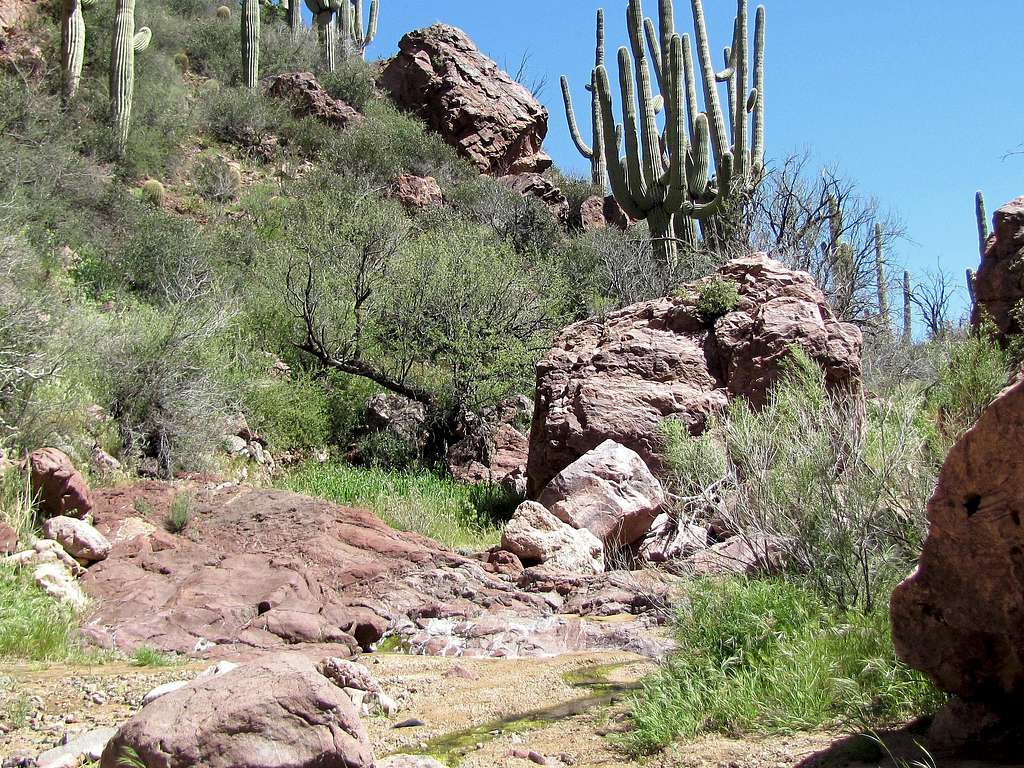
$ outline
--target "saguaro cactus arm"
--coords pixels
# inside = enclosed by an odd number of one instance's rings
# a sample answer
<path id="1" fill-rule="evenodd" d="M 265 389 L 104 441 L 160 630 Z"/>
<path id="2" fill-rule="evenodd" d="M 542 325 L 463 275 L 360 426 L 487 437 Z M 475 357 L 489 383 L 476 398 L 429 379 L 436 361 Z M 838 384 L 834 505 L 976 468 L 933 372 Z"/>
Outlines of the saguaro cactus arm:
<path id="1" fill-rule="evenodd" d="M 976 212 L 979 240 L 979 245 L 980 255 L 984 258 L 988 240 L 990 236 L 989 222 L 988 220 L 984 195 L 982 191 L 977 191 L 975 199 Z"/>
<path id="2" fill-rule="evenodd" d="M 572 139 L 582 156 L 591 161 L 592 182 L 603 189 L 608 187 L 608 175 L 605 158 L 601 108 L 597 97 L 596 73 L 592 72 L 591 82 L 587 89 L 591 92 L 591 114 L 593 146 L 588 145 L 580 132 L 576 119 L 568 77 L 562 76 L 560 80 L 567 121 Z M 597 9 L 596 30 L 595 67 L 603 66 L 605 61 L 605 23 L 603 9 Z"/>

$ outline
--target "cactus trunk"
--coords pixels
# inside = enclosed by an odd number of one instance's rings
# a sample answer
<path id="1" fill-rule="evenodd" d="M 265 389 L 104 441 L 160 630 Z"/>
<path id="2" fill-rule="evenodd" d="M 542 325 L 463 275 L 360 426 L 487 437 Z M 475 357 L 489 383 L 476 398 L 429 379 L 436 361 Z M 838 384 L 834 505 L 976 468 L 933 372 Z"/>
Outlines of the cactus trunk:
<path id="1" fill-rule="evenodd" d="M 302 25 L 301 6 L 298 0 L 288 0 L 288 20 L 289 26 L 293 35 L 298 35 L 302 29 Z"/>
<path id="2" fill-rule="evenodd" d="M 979 239 L 979 245 L 980 255 L 984 257 L 990 233 L 985 201 L 983 193 L 979 190 L 975 197 L 977 222 Z"/>
<path id="3" fill-rule="evenodd" d="M 890 326 L 890 310 L 888 296 L 888 289 L 885 268 L 882 226 L 876 223 L 875 232 L 875 261 L 877 296 L 879 315 L 882 326 L 887 330 Z"/>
<path id="4" fill-rule="evenodd" d="M 593 147 L 587 145 L 578 128 L 568 80 L 564 75 L 560 78 L 566 117 L 572 139 L 581 155 L 591 161 L 592 183 L 603 190 L 607 189 L 609 184 L 604 147 L 601 107 L 597 94 L 596 69 L 592 74 L 591 82 L 588 88 L 591 94 L 591 114 Z M 605 54 L 605 25 L 603 9 L 597 9 L 595 67 L 604 66 Z"/>
<path id="5" fill-rule="evenodd" d="M 259 63 L 261 24 L 259 0 L 244 0 L 241 16 L 241 46 L 245 84 L 249 89 L 256 89 L 259 81 Z"/>
<path id="6" fill-rule="evenodd" d="M 134 61 L 135 53 L 143 51 L 148 46 L 151 36 L 150 30 L 146 26 L 135 32 L 135 0 L 117 0 L 115 11 L 115 26 L 112 44 L 110 78 L 111 121 L 115 151 L 119 156 L 123 154 L 127 145 L 130 127 L 134 81 Z"/>
<path id="7" fill-rule="evenodd" d="M 62 74 L 62 94 L 65 103 L 71 101 L 76 95 L 80 82 L 84 58 L 86 29 L 84 17 L 82 0 L 62 0 L 62 48 L 61 52 Z"/>
<path id="8" fill-rule="evenodd" d="M 903 283 L 903 342 L 905 346 L 910 346 L 912 342 L 912 294 L 910 273 L 904 270 Z"/>

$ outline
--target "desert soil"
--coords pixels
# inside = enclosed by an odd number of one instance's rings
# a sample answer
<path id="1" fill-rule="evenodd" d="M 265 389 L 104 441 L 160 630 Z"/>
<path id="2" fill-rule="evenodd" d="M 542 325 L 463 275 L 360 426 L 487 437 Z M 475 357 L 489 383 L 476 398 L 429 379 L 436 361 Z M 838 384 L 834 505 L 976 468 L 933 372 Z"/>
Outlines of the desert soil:
<path id="1" fill-rule="evenodd" d="M 426 752 L 437 746 L 435 739 L 475 731 L 458 741 L 459 751 L 446 753 L 452 764 L 472 768 L 528 768 L 530 751 L 546 760 L 547 765 L 586 768 L 645 765 L 654 768 L 787 768 L 791 766 L 879 766 L 878 758 L 865 762 L 863 751 L 853 749 L 841 735 L 822 733 L 743 740 L 709 737 L 676 745 L 662 754 L 633 762 L 616 745 L 616 735 L 626 728 L 626 704 L 619 700 L 545 722 L 515 723 L 495 733 L 488 724 L 594 696 L 596 691 L 572 684 L 574 678 L 598 671 L 608 682 L 629 685 L 654 669 L 650 661 L 630 654 L 589 653 L 539 659 L 476 659 L 374 654 L 361 658 L 401 708 L 393 717 L 371 717 L 365 721 L 379 757 L 398 752 Z M 61 743 L 64 738 L 93 728 L 116 725 L 130 717 L 150 689 L 171 680 L 191 678 L 207 665 L 192 662 L 171 668 L 141 668 L 118 662 L 97 667 L 0 665 L 0 756 L 23 750 L 39 752 Z M 414 718 L 423 725 L 396 729 L 394 724 Z M 904 747 L 913 747 L 911 735 L 898 739 Z"/>

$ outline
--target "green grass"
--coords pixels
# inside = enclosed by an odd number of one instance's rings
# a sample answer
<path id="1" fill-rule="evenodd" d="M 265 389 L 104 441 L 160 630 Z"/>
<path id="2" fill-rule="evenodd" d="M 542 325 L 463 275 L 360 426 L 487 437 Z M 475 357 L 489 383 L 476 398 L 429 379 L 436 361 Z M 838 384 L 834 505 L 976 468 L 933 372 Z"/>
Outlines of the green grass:
<path id="1" fill-rule="evenodd" d="M 144 645 L 137 647 L 130 657 L 131 664 L 138 667 L 163 667 L 174 666 L 180 663 L 178 658 L 171 654 L 166 654 L 150 647 Z"/>
<path id="2" fill-rule="evenodd" d="M 184 492 L 180 492 L 175 494 L 171 502 L 166 523 L 167 530 L 175 534 L 183 532 L 191 520 L 193 512 L 192 506 L 193 502 L 191 494 Z"/>
<path id="3" fill-rule="evenodd" d="M 379 469 L 354 467 L 338 463 L 320 464 L 310 463 L 299 468 L 279 483 L 282 488 L 326 499 L 339 504 L 369 508 L 392 528 L 420 533 L 455 549 L 479 551 L 499 543 L 502 520 L 511 513 L 514 503 L 497 487 L 465 485 L 424 470 L 396 472 Z"/>
<path id="4" fill-rule="evenodd" d="M 26 726 L 33 709 L 30 701 L 28 695 L 23 693 L 14 698 L 5 708 L 4 714 L 2 720 L 15 729 L 20 729 Z"/>
<path id="5" fill-rule="evenodd" d="M 825 726 L 849 726 L 859 731 L 899 723 L 934 712 L 944 699 L 926 678 L 900 663 L 891 644 L 887 611 L 839 613 L 825 606 L 811 589 L 780 580 L 753 580 L 697 581 L 689 588 L 688 600 L 675 619 L 677 650 L 657 674 L 648 679 L 635 698 L 633 710 L 634 727 L 625 744 L 633 753 L 647 753 L 663 747 L 675 739 L 714 731 L 737 737 L 747 733 L 785 733 Z"/>
<path id="6" fill-rule="evenodd" d="M 79 656 L 82 651 L 75 636 L 79 617 L 73 609 L 57 602 L 36 586 L 29 570 L 0 565 L 0 658 L 33 661 L 60 661 Z"/>

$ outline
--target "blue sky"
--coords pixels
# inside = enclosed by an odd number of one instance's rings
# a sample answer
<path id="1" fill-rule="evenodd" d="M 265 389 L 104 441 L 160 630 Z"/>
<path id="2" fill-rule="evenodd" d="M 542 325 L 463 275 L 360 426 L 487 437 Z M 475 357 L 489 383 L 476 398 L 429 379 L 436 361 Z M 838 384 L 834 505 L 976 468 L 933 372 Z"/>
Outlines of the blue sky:
<path id="1" fill-rule="evenodd" d="M 958 275 L 978 261 L 973 192 L 984 189 L 990 211 L 1024 192 L 1024 155 L 1003 157 L 1024 142 L 1024 101 L 1016 95 L 1024 21 L 1022 0 L 762 0 L 767 9 L 767 144 L 769 157 L 809 148 L 819 165 L 834 164 L 883 205 L 899 213 L 907 227 L 908 241 L 901 244 L 895 258 L 915 271 L 940 265 Z M 593 63 L 595 9 L 602 4 L 607 13 L 610 57 L 625 40 L 625 0 L 381 0 L 381 30 L 368 55 L 376 59 L 392 55 L 403 32 L 439 21 L 462 27 L 489 56 L 513 69 L 528 50 L 532 75 L 548 74 L 549 83 L 543 99 L 552 114 L 546 148 L 561 168 L 583 172 L 589 170 L 568 137 L 557 78 L 566 73 L 575 87 L 578 109 L 588 96 L 582 89 Z M 711 37 L 717 50 L 729 42 L 736 0 L 705 0 Z M 689 1 L 676 0 L 677 26 L 690 27 Z M 644 0 L 646 15 L 656 14 L 658 0 Z"/>

